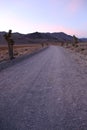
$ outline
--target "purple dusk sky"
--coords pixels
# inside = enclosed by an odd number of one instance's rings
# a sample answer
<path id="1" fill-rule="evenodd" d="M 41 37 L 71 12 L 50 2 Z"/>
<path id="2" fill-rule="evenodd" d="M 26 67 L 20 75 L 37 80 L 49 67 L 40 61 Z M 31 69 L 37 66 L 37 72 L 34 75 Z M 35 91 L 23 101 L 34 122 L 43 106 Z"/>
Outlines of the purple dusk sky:
<path id="1" fill-rule="evenodd" d="M 28 33 L 37 32 L 35 31 L 42 32 L 64 32 L 71 35 L 75 35 L 79 37 L 87 37 L 87 0 L 0 0 L 0 31 L 7 31 L 12 28 L 13 32 Z"/>

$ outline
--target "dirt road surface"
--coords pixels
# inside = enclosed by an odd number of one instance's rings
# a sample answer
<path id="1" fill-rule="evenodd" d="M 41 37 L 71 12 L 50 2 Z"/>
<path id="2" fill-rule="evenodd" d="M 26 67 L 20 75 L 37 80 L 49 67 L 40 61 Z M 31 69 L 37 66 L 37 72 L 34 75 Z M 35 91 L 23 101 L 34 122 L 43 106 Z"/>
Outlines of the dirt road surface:
<path id="1" fill-rule="evenodd" d="M 58 47 L 52 46 L 47 49 L 31 57 L 16 64 L 15 65 L 3 70 L 0 73 L 0 130 L 87 130 L 87 74 L 84 70 L 74 59 L 68 51 L 61 47 Z"/>

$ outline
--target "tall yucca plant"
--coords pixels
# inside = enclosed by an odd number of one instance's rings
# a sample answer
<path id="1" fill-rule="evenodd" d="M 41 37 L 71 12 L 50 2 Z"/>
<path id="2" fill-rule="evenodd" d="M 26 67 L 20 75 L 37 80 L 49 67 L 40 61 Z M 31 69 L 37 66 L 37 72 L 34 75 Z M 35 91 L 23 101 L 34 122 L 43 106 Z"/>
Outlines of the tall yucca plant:
<path id="1" fill-rule="evenodd" d="M 12 38 L 11 39 L 12 34 L 12 30 L 8 30 L 10 31 L 7 33 L 5 33 L 4 37 L 8 44 L 8 48 L 9 56 L 10 60 L 14 59 L 13 52 L 13 46 L 14 42 Z"/>
<path id="2" fill-rule="evenodd" d="M 73 36 L 73 46 L 76 46 L 78 42 L 78 38 L 74 35 Z"/>

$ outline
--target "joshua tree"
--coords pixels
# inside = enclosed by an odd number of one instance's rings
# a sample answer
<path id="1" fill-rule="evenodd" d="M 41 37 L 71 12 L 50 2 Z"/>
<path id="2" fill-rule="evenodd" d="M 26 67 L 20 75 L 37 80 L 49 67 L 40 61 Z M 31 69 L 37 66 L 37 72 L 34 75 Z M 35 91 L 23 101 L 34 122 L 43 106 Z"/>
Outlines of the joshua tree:
<path id="1" fill-rule="evenodd" d="M 44 47 L 44 43 L 42 43 L 42 47 Z"/>
<path id="2" fill-rule="evenodd" d="M 4 37 L 8 44 L 8 48 L 9 56 L 10 60 L 14 59 L 13 52 L 13 46 L 14 42 L 12 38 L 11 39 L 12 34 L 12 30 L 8 30 L 10 31 L 4 35 Z"/>
<path id="3" fill-rule="evenodd" d="M 66 42 L 65 44 L 67 48 L 69 44 L 69 43 L 70 42 Z"/>
<path id="4" fill-rule="evenodd" d="M 61 45 L 62 46 L 64 46 L 64 42 L 62 40 Z"/>
<path id="5" fill-rule="evenodd" d="M 48 43 L 45 44 L 48 46 Z"/>
<path id="6" fill-rule="evenodd" d="M 76 47 L 78 42 L 78 38 L 74 35 L 73 36 L 73 46 L 75 46 Z"/>

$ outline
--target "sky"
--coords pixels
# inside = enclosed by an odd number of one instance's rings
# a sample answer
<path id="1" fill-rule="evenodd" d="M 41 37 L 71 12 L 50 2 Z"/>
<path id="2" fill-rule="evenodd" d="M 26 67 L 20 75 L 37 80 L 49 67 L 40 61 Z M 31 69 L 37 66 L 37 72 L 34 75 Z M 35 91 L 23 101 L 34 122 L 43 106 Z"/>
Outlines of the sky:
<path id="1" fill-rule="evenodd" d="M 70 35 L 75 35 L 78 37 L 86 37 L 87 39 L 87 0 L 0 0 L 0 31 L 7 31 L 11 28 L 13 32 L 17 32 L 25 34 L 29 33 L 38 32 L 62 32 L 66 33 Z"/>

